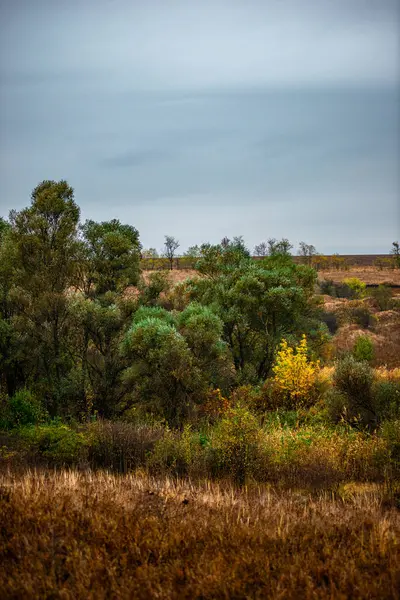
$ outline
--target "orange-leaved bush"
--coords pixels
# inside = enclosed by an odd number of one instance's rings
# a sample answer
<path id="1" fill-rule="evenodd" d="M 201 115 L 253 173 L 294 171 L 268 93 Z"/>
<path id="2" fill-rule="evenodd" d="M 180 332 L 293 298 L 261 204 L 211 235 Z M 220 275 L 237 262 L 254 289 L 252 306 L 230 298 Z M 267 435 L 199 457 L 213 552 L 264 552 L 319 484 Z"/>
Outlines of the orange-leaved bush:
<path id="1" fill-rule="evenodd" d="M 307 339 L 304 334 L 299 344 L 294 348 L 290 347 L 285 339 L 282 340 L 273 369 L 274 377 L 273 382 L 275 391 L 282 399 L 290 404 L 293 408 L 304 404 L 309 401 L 312 390 L 316 383 L 320 369 L 320 365 L 319 361 L 312 361 L 308 359 L 308 354 Z"/>

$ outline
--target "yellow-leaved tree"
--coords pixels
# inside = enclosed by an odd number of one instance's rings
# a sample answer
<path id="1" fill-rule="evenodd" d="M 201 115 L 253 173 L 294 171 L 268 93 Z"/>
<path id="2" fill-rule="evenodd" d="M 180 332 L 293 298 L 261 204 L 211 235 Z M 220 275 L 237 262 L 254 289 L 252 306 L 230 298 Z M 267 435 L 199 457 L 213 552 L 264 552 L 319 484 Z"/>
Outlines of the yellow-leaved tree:
<path id="1" fill-rule="evenodd" d="M 280 395 L 285 402 L 289 403 L 290 407 L 295 408 L 303 405 L 310 401 L 310 396 L 317 379 L 319 373 L 320 367 L 319 361 L 312 361 L 308 359 L 307 337 L 304 334 L 299 344 L 294 348 L 290 347 L 285 339 L 281 342 L 280 346 L 273 369 L 274 377 L 274 388 L 276 393 Z"/>

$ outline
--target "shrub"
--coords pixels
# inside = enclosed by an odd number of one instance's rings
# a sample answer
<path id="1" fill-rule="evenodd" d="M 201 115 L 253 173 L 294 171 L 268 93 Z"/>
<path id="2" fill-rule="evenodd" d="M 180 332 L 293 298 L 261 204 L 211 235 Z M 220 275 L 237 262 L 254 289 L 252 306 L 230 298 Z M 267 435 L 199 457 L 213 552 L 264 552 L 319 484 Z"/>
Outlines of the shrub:
<path id="1" fill-rule="evenodd" d="M 150 274 L 147 284 L 143 281 L 142 281 L 139 288 L 141 293 L 141 300 L 143 304 L 150 305 L 156 305 L 160 298 L 160 294 L 165 294 L 170 289 L 170 285 L 167 272 L 158 271 Z"/>
<path id="2" fill-rule="evenodd" d="M 359 325 L 365 329 L 369 328 L 373 326 L 375 322 L 375 320 L 366 306 L 357 306 L 352 308 L 350 313 L 352 322 Z"/>
<path id="3" fill-rule="evenodd" d="M 351 289 L 353 294 L 353 297 L 357 299 L 361 298 L 365 296 L 366 288 L 366 284 L 359 279 L 354 277 L 350 278 L 344 279 L 343 283 Z"/>
<path id="4" fill-rule="evenodd" d="M 319 283 L 320 290 L 322 294 L 328 295 L 334 297 L 336 296 L 336 289 L 335 284 L 333 280 L 321 280 L 317 283 Z"/>
<path id="5" fill-rule="evenodd" d="M 342 282 L 340 283 L 335 284 L 335 296 L 339 298 L 352 299 L 356 296 L 353 289 L 348 285 L 344 282 Z"/>
<path id="6" fill-rule="evenodd" d="M 204 475 L 205 463 L 205 456 L 203 449 L 205 442 L 204 438 L 198 432 L 193 432 L 190 425 L 186 424 L 182 432 L 166 429 L 162 438 L 156 441 L 154 448 L 147 461 L 147 465 L 151 473 L 163 473 L 168 472 L 178 475 L 183 475 L 200 473 Z"/>
<path id="7" fill-rule="evenodd" d="M 231 401 L 222 395 L 221 391 L 218 387 L 216 390 L 212 390 L 208 393 L 207 398 L 205 402 L 201 408 L 201 413 L 207 417 L 211 420 L 214 420 L 226 414 L 231 407 Z"/>
<path id="8" fill-rule="evenodd" d="M 393 381 L 376 381 L 373 385 L 373 398 L 377 413 L 381 420 L 392 418 L 400 418 L 400 383 Z"/>
<path id="9" fill-rule="evenodd" d="M 333 335 L 338 331 L 339 326 L 336 314 L 333 312 L 323 311 L 320 318 L 323 323 L 325 323 L 328 328 L 330 334 Z"/>
<path id="10" fill-rule="evenodd" d="M 44 421 L 47 417 L 47 413 L 40 403 L 28 389 L 21 389 L 14 394 L 9 400 L 5 400 L 3 404 L 2 416 L 0 418 L 0 426 L 5 429 L 10 429 L 15 427 L 38 424 Z"/>
<path id="11" fill-rule="evenodd" d="M 374 357 L 374 346 L 372 341 L 370 337 L 366 335 L 359 335 L 356 340 L 353 349 L 353 354 L 354 358 L 358 361 L 364 361 L 371 362 Z"/>
<path id="12" fill-rule="evenodd" d="M 350 302 L 346 305 L 340 308 L 337 314 L 339 322 L 342 325 L 348 323 L 352 324 L 356 324 L 365 329 L 372 327 L 375 323 L 375 319 L 368 308 L 368 307 L 356 301 Z"/>
<path id="13" fill-rule="evenodd" d="M 64 425 L 54 422 L 52 424 L 24 428 L 21 432 L 21 438 L 26 443 L 31 455 L 37 455 L 39 459 L 43 457 L 46 461 L 58 466 L 66 466 L 78 465 L 86 461 L 87 455 L 88 442 L 83 433 Z"/>
<path id="14" fill-rule="evenodd" d="M 372 292 L 372 296 L 379 309 L 382 311 L 390 310 L 389 309 L 391 306 L 391 301 L 393 294 L 391 287 L 385 284 L 381 284 L 376 288 Z"/>
<path id="15" fill-rule="evenodd" d="M 256 474 L 258 470 L 257 465 L 260 454 L 260 446 L 262 431 L 255 416 L 245 406 L 238 406 L 233 409 L 216 425 L 211 434 L 209 457 L 211 464 L 211 469 L 214 474 L 223 474 L 230 475 L 238 485 L 243 485 L 247 476 Z"/>
<path id="16" fill-rule="evenodd" d="M 99 421 L 89 425 L 88 433 L 89 449 L 88 459 L 93 468 L 105 468 L 124 473 L 145 464 L 147 455 L 164 434 L 164 429 L 160 426 L 134 425 L 130 423 L 105 421 Z"/>
<path id="17" fill-rule="evenodd" d="M 303 405 L 310 400 L 310 393 L 315 383 L 319 369 L 319 361 L 314 362 L 307 359 L 307 340 L 304 334 L 299 344 L 295 349 L 289 347 L 287 341 L 283 340 L 277 355 L 275 364 L 273 368 L 275 389 L 277 393 L 282 399 L 284 403 L 292 407 Z"/>
<path id="18" fill-rule="evenodd" d="M 327 398 L 329 411 L 332 419 L 337 422 L 342 419 L 351 424 L 371 427 L 377 424 L 377 416 L 373 400 L 372 388 L 373 380 L 373 371 L 367 362 L 359 362 L 351 355 L 344 358 L 337 363 L 333 379 L 334 389 L 330 391 Z"/>
<path id="19" fill-rule="evenodd" d="M 400 418 L 393 420 L 389 420 L 383 423 L 381 429 L 381 436 L 387 444 L 390 454 L 390 458 L 394 461 L 395 465 L 400 466 Z"/>

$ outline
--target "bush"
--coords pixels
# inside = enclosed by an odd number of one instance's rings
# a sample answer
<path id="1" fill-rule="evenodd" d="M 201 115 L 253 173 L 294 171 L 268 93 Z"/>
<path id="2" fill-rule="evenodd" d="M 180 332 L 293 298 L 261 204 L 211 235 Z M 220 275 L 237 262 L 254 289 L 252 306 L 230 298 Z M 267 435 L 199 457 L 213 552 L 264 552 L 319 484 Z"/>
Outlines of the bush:
<path id="1" fill-rule="evenodd" d="M 373 393 L 374 403 L 377 413 L 381 420 L 393 418 L 400 418 L 400 383 L 393 381 L 376 381 L 373 386 Z"/>
<path id="2" fill-rule="evenodd" d="M 89 425 L 88 436 L 89 447 L 88 460 L 93 468 L 105 468 L 124 473 L 145 464 L 147 455 L 164 434 L 163 428 L 159 426 L 134 425 L 130 423 L 105 421 L 99 421 Z"/>
<path id="3" fill-rule="evenodd" d="M 355 306 L 357 307 L 352 307 L 350 313 L 350 317 L 352 322 L 359 325 L 365 329 L 369 328 L 373 326 L 375 322 L 375 320 L 366 306 Z"/>
<path id="4" fill-rule="evenodd" d="M 338 320 L 341 325 L 349 323 L 350 324 L 356 324 L 365 329 L 372 327 L 376 323 L 375 319 L 369 310 L 368 307 L 356 301 L 354 303 L 350 302 L 346 305 L 341 307 L 337 314 Z"/>
<path id="5" fill-rule="evenodd" d="M 38 424 L 44 421 L 47 417 L 47 413 L 40 403 L 28 389 L 21 389 L 14 394 L 9 400 L 6 399 L 3 403 L 2 415 L 0 417 L 0 427 L 4 429 L 11 429 L 15 427 Z"/>
<path id="6" fill-rule="evenodd" d="M 24 428 L 20 433 L 22 439 L 25 443 L 31 455 L 36 455 L 39 459 L 43 458 L 51 464 L 59 466 L 76 466 L 87 461 L 87 456 L 88 442 L 83 433 L 64 425 L 55 422 L 48 425 Z"/>
<path id="7" fill-rule="evenodd" d="M 205 455 L 203 449 L 206 440 L 198 433 L 192 431 L 191 426 L 186 424 L 182 432 L 166 429 L 163 436 L 155 443 L 154 448 L 147 461 L 147 465 L 151 473 L 163 473 L 168 472 L 179 476 L 191 474 L 200 474 L 204 475 L 205 465 Z"/>
<path id="8" fill-rule="evenodd" d="M 353 349 L 353 354 L 354 358 L 358 361 L 364 361 L 371 362 L 374 357 L 374 346 L 371 338 L 366 335 L 359 335 L 356 340 Z"/>
<path id="9" fill-rule="evenodd" d="M 328 295 L 334 297 L 336 296 L 336 289 L 335 284 L 333 280 L 320 280 L 319 283 L 320 290 L 322 294 Z"/>
<path id="10" fill-rule="evenodd" d="M 382 311 L 390 310 L 389 309 L 391 306 L 391 301 L 393 294 L 391 287 L 385 284 L 381 284 L 376 288 L 372 292 L 372 296 L 379 309 Z"/>
<path id="11" fill-rule="evenodd" d="M 389 420 L 383 423 L 381 430 L 381 436 L 387 444 L 390 454 L 390 458 L 394 461 L 395 465 L 400 466 L 400 420 L 399 418 L 395 420 Z"/>
<path id="12" fill-rule="evenodd" d="M 366 288 L 366 284 L 359 279 L 354 277 L 350 278 L 344 279 L 343 283 L 351 290 L 353 295 L 352 297 L 357 299 L 361 298 L 365 296 Z"/>
<path id="13" fill-rule="evenodd" d="M 311 391 L 316 381 L 319 370 L 319 361 L 314 362 L 307 359 L 307 340 L 304 334 L 302 339 L 297 347 L 294 349 L 288 346 L 286 340 L 282 340 L 280 349 L 277 354 L 275 366 L 273 367 L 275 391 L 281 398 L 284 405 L 293 408 L 303 405 L 310 402 Z"/>
<path id="14" fill-rule="evenodd" d="M 358 425 L 372 427 L 377 424 L 377 416 L 373 400 L 372 388 L 373 382 L 373 371 L 367 362 L 359 362 L 351 355 L 344 358 L 337 363 L 333 378 L 334 389 L 329 392 L 327 397 L 329 412 L 333 420 L 337 422 L 343 420 L 353 425 Z"/>
<path id="15" fill-rule="evenodd" d="M 335 284 L 335 296 L 339 298 L 352 299 L 354 299 L 355 296 L 354 291 L 350 286 L 343 282 Z"/>
<path id="16" fill-rule="evenodd" d="M 238 406 L 233 409 L 216 425 L 211 434 L 209 453 L 209 459 L 211 463 L 211 469 L 214 474 L 230 475 L 239 486 L 244 484 L 247 476 L 256 475 L 258 470 L 258 460 L 260 456 L 260 446 L 262 431 L 255 416 L 245 406 Z"/>
<path id="17" fill-rule="evenodd" d="M 320 317 L 321 321 L 325 323 L 328 328 L 330 334 L 333 335 L 338 331 L 339 326 L 336 314 L 333 312 L 323 311 Z"/>

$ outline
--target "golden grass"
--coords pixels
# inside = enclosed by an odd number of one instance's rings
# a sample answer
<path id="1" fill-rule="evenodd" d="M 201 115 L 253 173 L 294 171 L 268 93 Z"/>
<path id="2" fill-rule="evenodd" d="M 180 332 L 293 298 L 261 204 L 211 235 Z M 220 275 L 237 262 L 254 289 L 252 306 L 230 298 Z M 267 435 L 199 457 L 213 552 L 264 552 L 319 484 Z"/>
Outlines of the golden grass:
<path id="1" fill-rule="evenodd" d="M 55 472 L 4 473 L 0 477 L 0 598 L 125 599 L 143 599 L 286 598 L 367 598 L 380 600 L 399 597 L 400 581 L 400 513 L 383 507 L 380 488 L 372 486 L 348 488 L 336 499 L 327 493 L 312 496 L 300 491 L 277 492 L 272 489 L 255 487 L 239 491 L 232 487 L 208 483 L 197 484 L 165 478 L 155 479 L 139 474 L 120 477 L 104 473 Z"/>

